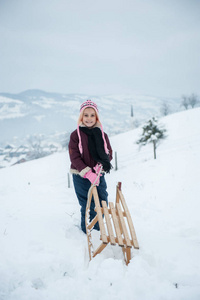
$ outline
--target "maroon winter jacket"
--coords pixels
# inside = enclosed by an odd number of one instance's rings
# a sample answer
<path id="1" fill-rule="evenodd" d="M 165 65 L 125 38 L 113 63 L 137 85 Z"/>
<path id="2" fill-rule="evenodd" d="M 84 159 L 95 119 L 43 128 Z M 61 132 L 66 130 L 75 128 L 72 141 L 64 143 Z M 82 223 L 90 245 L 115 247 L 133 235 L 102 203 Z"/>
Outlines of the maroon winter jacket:
<path id="1" fill-rule="evenodd" d="M 81 154 L 78 147 L 79 141 L 77 130 L 76 130 L 71 133 L 69 144 L 68 146 L 69 150 L 69 154 L 71 162 L 71 173 L 75 174 L 79 174 L 82 178 L 91 168 L 93 168 L 97 163 L 91 156 L 89 152 L 88 145 L 88 136 L 84 132 L 80 130 L 80 133 L 83 150 L 83 153 Z M 112 149 L 110 144 L 109 139 L 106 133 L 104 133 L 107 145 L 109 152 L 109 156 L 111 162 L 112 159 Z"/>

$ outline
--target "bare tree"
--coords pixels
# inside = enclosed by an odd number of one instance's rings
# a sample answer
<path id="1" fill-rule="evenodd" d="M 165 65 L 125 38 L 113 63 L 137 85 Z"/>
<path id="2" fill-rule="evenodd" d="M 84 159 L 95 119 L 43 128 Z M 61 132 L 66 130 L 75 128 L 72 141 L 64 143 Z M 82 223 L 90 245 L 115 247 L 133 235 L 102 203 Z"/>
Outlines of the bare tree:
<path id="1" fill-rule="evenodd" d="M 164 102 L 163 102 L 160 110 L 162 115 L 166 116 L 167 115 L 170 113 L 170 107 L 168 103 Z"/>
<path id="2" fill-rule="evenodd" d="M 188 96 L 184 95 L 182 97 L 181 107 L 182 106 L 187 110 L 189 105 Z"/>
<path id="3" fill-rule="evenodd" d="M 198 96 L 197 95 L 193 93 L 192 95 L 188 97 L 188 101 L 192 108 L 194 108 L 199 102 Z"/>
<path id="4" fill-rule="evenodd" d="M 41 134 L 37 135 L 32 135 L 28 136 L 27 141 L 29 143 L 30 149 L 29 159 L 35 159 L 43 157 L 49 154 L 45 152 L 42 146 L 42 142 L 44 138 L 45 137 Z"/>
<path id="5" fill-rule="evenodd" d="M 190 105 L 193 109 L 198 103 L 199 105 L 199 99 L 197 95 L 193 93 L 194 94 L 192 94 L 189 96 L 184 95 L 182 96 L 182 100 L 181 105 L 185 107 L 185 109 L 189 109 L 188 108 Z"/>

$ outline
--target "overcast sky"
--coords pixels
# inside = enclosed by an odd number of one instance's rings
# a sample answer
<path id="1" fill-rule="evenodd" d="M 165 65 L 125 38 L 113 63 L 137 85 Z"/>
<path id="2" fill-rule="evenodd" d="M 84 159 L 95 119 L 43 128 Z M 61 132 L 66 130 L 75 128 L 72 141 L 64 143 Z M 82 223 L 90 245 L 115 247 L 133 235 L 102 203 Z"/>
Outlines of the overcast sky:
<path id="1" fill-rule="evenodd" d="M 179 97 L 183 94 L 200 93 L 200 0 L 83 0 L 0 0 L 0 92 L 9 92 L 17 93 L 29 89 L 40 89 L 51 92 L 72 93 L 81 93 L 98 95 L 109 94 L 125 94 L 136 93 L 170 97 Z"/>

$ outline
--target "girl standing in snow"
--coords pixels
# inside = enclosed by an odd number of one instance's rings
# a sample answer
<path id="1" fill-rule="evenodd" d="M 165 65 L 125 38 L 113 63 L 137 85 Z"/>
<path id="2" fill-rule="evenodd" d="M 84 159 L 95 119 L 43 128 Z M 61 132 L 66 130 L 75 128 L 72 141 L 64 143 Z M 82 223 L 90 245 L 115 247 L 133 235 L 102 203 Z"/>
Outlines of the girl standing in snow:
<path id="1" fill-rule="evenodd" d="M 97 186 L 97 190 L 100 202 L 104 199 L 107 203 L 108 192 L 104 174 L 109 172 L 111 168 L 112 150 L 107 134 L 103 130 L 99 117 L 98 109 L 96 104 L 90 100 L 88 100 L 82 104 L 80 108 L 80 116 L 79 116 L 77 129 L 71 133 L 69 145 L 69 154 L 71 162 L 71 167 L 70 171 L 72 174 L 75 191 L 81 208 L 81 228 L 84 233 L 86 233 L 85 220 L 85 212 L 86 208 L 88 191 L 91 185 L 95 183 Z M 95 206 L 94 199 L 91 200 L 90 215 L 92 220 L 96 214 L 94 210 Z M 96 180 L 101 166 L 103 167 L 101 176 Z M 99 230 L 99 224 L 95 223 L 94 229 Z"/>

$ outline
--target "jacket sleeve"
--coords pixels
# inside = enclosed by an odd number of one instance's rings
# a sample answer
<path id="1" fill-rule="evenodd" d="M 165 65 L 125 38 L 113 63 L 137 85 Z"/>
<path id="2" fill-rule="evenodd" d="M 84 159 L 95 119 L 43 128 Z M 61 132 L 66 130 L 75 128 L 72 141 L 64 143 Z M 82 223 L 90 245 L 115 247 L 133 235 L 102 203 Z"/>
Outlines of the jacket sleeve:
<path id="1" fill-rule="evenodd" d="M 69 154 L 72 166 L 74 168 L 77 170 L 78 170 L 80 176 L 83 177 L 91 168 L 86 165 L 82 159 L 81 154 L 79 150 L 78 144 L 79 142 L 77 131 L 73 131 L 70 137 L 69 145 L 68 146 L 69 150 Z"/>
<path id="2" fill-rule="evenodd" d="M 113 157 L 112 154 L 112 148 L 107 134 L 105 133 L 104 133 L 107 145 L 109 152 L 109 157 L 110 161 L 111 161 Z"/>

